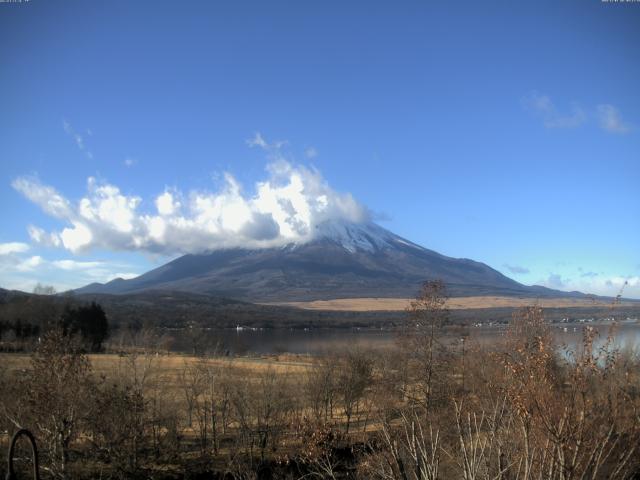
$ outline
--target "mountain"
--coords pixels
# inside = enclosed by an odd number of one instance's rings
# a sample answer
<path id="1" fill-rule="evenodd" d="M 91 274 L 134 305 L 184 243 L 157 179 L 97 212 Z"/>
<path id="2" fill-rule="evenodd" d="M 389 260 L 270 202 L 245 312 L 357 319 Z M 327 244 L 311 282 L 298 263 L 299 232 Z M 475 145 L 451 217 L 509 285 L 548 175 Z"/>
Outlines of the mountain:
<path id="1" fill-rule="evenodd" d="M 569 294 L 535 286 L 525 286 L 509 278 L 485 264 L 465 258 L 451 258 L 427 249 L 400 237 L 372 222 L 358 224 L 341 221 L 329 221 L 317 226 L 311 241 L 304 243 L 292 243 L 279 248 L 251 249 L 231 248 L 200 254 L 187 254 L 133 279 L 117 279 L 105 284 L 91 284 L 77 290 L 76 293 L 127 294 L 153 290 L 179 291 L 228 297 L 256 302 L 274 302 L 373 297 L 415 297 L 421 283 L 429 279 L 442 279 L 447 285 L 450 296 L 490 295 L 509 296 L 536 296 L 553 297 L 582 295 L 577 292 Z"/>

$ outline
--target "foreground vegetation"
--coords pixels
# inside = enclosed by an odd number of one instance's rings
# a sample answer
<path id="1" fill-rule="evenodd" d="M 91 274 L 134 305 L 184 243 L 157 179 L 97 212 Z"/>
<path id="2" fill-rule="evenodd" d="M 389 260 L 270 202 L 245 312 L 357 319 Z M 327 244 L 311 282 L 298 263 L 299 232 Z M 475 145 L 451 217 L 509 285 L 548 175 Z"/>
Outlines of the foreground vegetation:
<path id="1" fill-rule="evenodd" d="M 596 348 L 597 331 L 586 326 L 582 346 L 573 352 L 555 344 L 540 307 L 526 307 L 515 313 L 506 335 L 490 348 L 473 345 L 462 332 L 455 343 L 443 339 L 442 328 L 449 321 L 442 284 L 431 282 L 411 306 L 394 349 L 332 352 L 316 357 L 233 358 L 215 353 L 190 357 L 161 354 L 159 339 L 149 338 L 121 348 L 120 354 L 89 355 L 86 340 L 52 324 L 31 355 L 4 354 L 0 358 L 0 430 L 3 443 L 20 426 L 33 431 L 41 449 L 42 476 L 54 478 L 281 478 L 476 479 L 556 479 L 635 478 L 640 470 L 640 361 L 632 352 L 615 350 L 611 330 Z"/>

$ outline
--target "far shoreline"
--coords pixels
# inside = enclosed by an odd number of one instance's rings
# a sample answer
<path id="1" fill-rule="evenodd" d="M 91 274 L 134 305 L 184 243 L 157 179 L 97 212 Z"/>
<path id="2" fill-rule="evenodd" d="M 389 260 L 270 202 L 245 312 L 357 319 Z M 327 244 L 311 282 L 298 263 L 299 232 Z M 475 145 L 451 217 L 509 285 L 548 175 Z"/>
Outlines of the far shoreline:
<path id="1" fill-rule="evenodd" d="M 493 296 L 472 296 L 470 297 L 452 297 L 447 300 L 447 307 L 451 310 L 483 309 L 500 308 L 515 308 L 533 305 L 538 305 L 543 308 L 571 308 L 614 307 L 631 307 L 640 306 L 640 301 L 624 300 L 616 303 L 604 301 L 600 299 L 584 298 L 544 298 Z M 393 312 L 404 311 L 410 304 L 413 298 L 399 298 L 366 297 L 362 298 L 350 298 L 304 301 L 278 302 L 256 302 L 261 305 L 294 307 L 306 310 L 354 312 Z"/>

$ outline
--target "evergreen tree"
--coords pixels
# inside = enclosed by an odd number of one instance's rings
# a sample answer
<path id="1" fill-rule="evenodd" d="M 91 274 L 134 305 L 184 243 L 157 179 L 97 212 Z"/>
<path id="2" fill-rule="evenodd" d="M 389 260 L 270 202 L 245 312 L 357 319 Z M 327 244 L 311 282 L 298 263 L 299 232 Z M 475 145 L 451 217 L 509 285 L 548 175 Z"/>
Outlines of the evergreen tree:
<path id="1" fill-rule="evenodd" d="M 102 344 L 108 336 L 109 330 L 107 317 L 102 307 L 95 302 L 91 302 L 91 304 L 82 306 L 74 307 L 68 306 L 63 313 L 61 320 L 63 330 L 66 335 L 75 335 L 79 334 L 88 345 L 90 351 L 95 352 L 102 350 Z"/>

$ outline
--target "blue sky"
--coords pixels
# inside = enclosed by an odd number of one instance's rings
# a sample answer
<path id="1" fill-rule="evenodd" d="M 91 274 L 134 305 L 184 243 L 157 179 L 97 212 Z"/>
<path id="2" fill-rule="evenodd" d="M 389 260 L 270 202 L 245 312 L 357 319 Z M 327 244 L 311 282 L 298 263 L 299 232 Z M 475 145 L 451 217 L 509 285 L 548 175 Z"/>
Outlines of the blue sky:
<path id="1" fill-rule="evenodd" d="M 284 231 L 283 198 L 301 223 L 336 217 L 352 219 L 371 218 L 396 233 L 443 254 L 482 261 L 523 283 L 616 295 L 626 279 L 625 296 L 640 298 L 640 60 L 640 4 L 590 0 L 518 2 L 303 2 L 299 1 L 171 2 L 122 1 L 98 2 L 33 0 L 19 3 L 0 3 L 0 199 L 3 220 L 0 229 L 0 287 L 30 290 L 39 281 L 64 289 L 143 272 L 186 251 L 236 244 L 271 245 L 305 233 Z"/>

